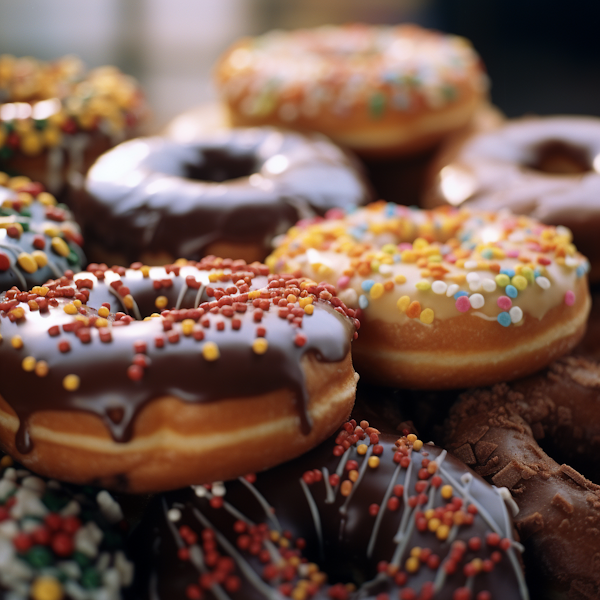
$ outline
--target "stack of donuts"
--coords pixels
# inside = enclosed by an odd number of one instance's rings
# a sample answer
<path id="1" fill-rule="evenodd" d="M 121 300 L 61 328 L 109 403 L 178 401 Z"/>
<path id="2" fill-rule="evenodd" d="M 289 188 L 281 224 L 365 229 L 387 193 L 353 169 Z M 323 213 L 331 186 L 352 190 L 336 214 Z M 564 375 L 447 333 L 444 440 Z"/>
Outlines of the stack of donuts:
<path id="1" fill-rule="evenodd" d="M 216 78 L 223 98 L 214 123 L 215 106 L 184 114 L 162 135 L 125 141 L 101 155 L 63 203 L 27 174 L 0 173 L 0 450 L 0 598 L 8 600 L 524 600 L 535 598 L 600 599 L 600 487 L 579 472 L 598 477 L 600 378 L 597 293 L 590 294 L 588 279 L 598 281 L 598 245 L 594 238 L 596 166 L 593 120 L 553 118 L 506 122 L 488 103 L 483 65 L 467 41 L 412 26 L 380 27 L 354 25 L 272 33 L 236 43 L 219 61 Z M 0 82 L 12 94 L 0 114 L 37 115 L 62 89 L 75 64 L 66 60 L 52 65 L 1 57 Z M 99 105 L 110 123 L 132 124 L 143 105 L 134 84 L 120 90 L 113 71 L 89 75 L 113 100 L 90 99 L 89 112 L 62 117 L 86 131 Z M 382 182 L 372 179 L 374 159 L 403 172 L 419 161 L 425 175 L 417 185 L 422 208 L 395 203 L 410 198 L 401 180 L 394 180 L 394 193 L 376 201 Z M 43 127 L 15 123 L 21 154 L 30 155 L 59 117 L 50 116 Z M 575 198 L 582 211 L 564 208 Z"/>

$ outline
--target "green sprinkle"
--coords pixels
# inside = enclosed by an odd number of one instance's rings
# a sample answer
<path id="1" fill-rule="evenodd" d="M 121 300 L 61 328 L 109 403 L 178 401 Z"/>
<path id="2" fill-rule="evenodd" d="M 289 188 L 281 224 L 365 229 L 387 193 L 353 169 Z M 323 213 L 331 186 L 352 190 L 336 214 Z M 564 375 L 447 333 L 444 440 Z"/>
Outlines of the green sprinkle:
<path id="1" fill-rule="evenodd" d="M 376 92 L 376 93 L 372 95 L 369 101 L 369 109 L 370 113 L 373 118 L 381 118 L 385 110 L 386 100 L 384 94 L 380 92 Z"/>

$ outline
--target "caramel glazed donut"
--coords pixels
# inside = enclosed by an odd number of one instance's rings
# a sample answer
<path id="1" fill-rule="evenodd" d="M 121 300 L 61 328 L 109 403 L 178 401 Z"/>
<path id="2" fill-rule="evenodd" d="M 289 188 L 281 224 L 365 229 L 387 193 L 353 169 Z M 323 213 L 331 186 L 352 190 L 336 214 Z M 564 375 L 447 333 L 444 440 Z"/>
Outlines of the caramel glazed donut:
<path id="1" fill-rule="evenodd" d="M 353 362 L 361 375 L 382 385 L 432 390 L 495 383 L 532 373 L 573 348 L 584 334 L 590 302 L 586 276 L 589 265 L 572 244 L 569 229 L 542 225 L 534 220 L 504 212 L 498 214 L 452 209 L 421 211 L 391 204 L 377 203 L 338 219 L 323 220 L 293 227 L 266 263 L 275 271 L 302 274 L 335 283 L 346 305 L 358 308 L 362 326 L 360 339 L 353 347 Z"/>
<path id="2" fill-rule="evenodd" d="M 539 570 L 538 579 L 546 584 L 552 597 L 593 600 L 600 598 L 600 488 L 567 464 L 559 464 L 538 445 L 538 440 L 554 445 L 560 455 L 580 459 L 585 458 L 597 466 L 597 457 L 600 446 L 600 424 L 598 420 L 598 409 L 600 405 L 600 364 L 580 358 L 568 357 L 556 362 L 546 371 L 521 381 L 468 392 L 452 407 L 445 431 L 448 448 L 477 472 L 496 485 L 509 487 L 520 510 L 515 524 L 527 550 L 524 557 L 536 558 L 527 568 Z"/>
<path id="3" fill-rule="evenodd" d="M 589 258 L 591 265 L 590 280 L 600 282 L 600 247 L 597 236 L 600 226 L 600 181 L 598 157 L 600 153 L 600 119 L 586 117 L 548 117 L 520 119 L 510 122 L 495 131 L 474 137 L 453 155 L 441 157 L 435 167 L 437 175 L 432 186 L 425 194 L 424 205 L 429 208 L 445 203 L 457 206 L 465 202 L 476 209 L 491 210 L 506 208 L 518 214 L 526 214 L 547 224 L 568 226 L 572 231 L 578 248 Z"/>
<path id="4" fill-rule="evenodd" d="M 82 268 L 86 261 L 81 248 L 83 242 L 78 225 L 72 220 L 72 216 L 66 206 L 57 202 L 53 195 L 46 192 L 41 184 L 22 176 L 10 178 L 6 173 L 0 172 L 0 293 L 16 285 L 21 289 L 29 289 L 34 286 L 42 284 L 51 277 L 61 277 L 67 270 L 74 269 L 78 271 Z"/>
<path id="5" fill-rule="evenodd" d="M 85 192 L 78 205 L 91 260 L 120 264 L 140 260 L 149 264 L 165 264 L 181 256 L 194 260 L 211 253 L 248 260 L 263 260 L 270 250 L 272 237 L 284 232 L 301 218 L 322 214 L 331 209 L 364 204 L 372 199 L 371 191 L 352 158 L 322 137 L 285 133 L 268 128 L 222 131 L 186 144 L 159 137 L 131 140 L 103 155 L 89 171 Z"/>
<path id="6" fill-rule="evenodd" d="M 492 487 L 441 448 L 424 444 L 413 434 L 399 438 L 352 420 L 333 438 L 302 457 L 260 474 L 186 489 L 156 497 L 133 539 L 132 555 L 136 564 L 135 597 L 156 600 L 242 600 L 291 599 L 376 600 L 455 600 L 528 599 L 528 594 L 520 564 L 521 545 L 514 540 L 512 521 L 505 502 L 515 507 L 508 490 Z"/>
<path id="7" fill-rule="evenodd" d="M 467 124 L 486 96 L 487 82 L 480 59 L 466 39 L 425 30 L 415 25 L 385 26 L 354 25 L 322 27 L 310 30 L 274 31 L 259 37 L 239 40 L 221 59 L 216 70 L 216 81 L 233 126 L 275 125 L 302 131 L 318 131 L 362 155 L 391 155 L 412 154 L 434 145 L 449 133 L 459 130 Z"/>
<path id="8" fill-rule="evenodd" d="M 358 323 L 329 285 L 283 276 L 267 276 L 267 266 L 211 257 L 197 264 L 152 269 L 139 264 L 130 270 L 92 265 L 94 272 L 67 275 L 26 292 L 9 290 L 0 300 L 0 446 L 26 466 L 43 475 L 77 483 L 92 483 L 135 492 L 168 489 L 262 469 L 306 451 L 328 436 L 348 416 L 354 402 L 357 377 L 351 365 L 350 348 Z M 153 311 L 172 307 L 159 315 Z"/>

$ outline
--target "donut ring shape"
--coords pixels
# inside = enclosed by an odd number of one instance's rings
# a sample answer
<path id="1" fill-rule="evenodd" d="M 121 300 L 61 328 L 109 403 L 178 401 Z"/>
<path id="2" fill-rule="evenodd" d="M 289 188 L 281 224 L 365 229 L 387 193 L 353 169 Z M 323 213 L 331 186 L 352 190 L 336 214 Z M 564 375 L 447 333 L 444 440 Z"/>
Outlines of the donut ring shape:
<path id="1" fill-rule="evenodd" d="M 346 304 L 361 310 L 361 339 L 353 348 L 354 363 L 362 376 L 384 385 L 428 389 L 460 388 L 484 381 L 490 383 L 513 379 L 536 371 L 574 347 L 584 333 L 590 305 L 586 276 L 589 265 L 571 243 L 571 234 L 567 228 L 547 226 L 526 217 L 461 210 L 421 211 L 391 204 L 376 203 L 341 217 L 296 225 L 266 262 L 274 271 L 301 274 L 335 283 Z"/>
<path id="2" fill-rule="evenodd" d="M 288 31 L 273 31 L 259 37 L 241 39 L 221 58 L 216 70 L 216 81 L 233 126 L 275 125 L 302 131 L 318 131 L 362 155 L 391 155 L 412 154 L 433 146 L 449 133 L 459 130 L 467 123 L 486 96 L 487 82 L 480 59 L 466 39 L 426 30 L 414 25 L 376 26 L 355 24 Z"/>
<path id="3" fill-rule="evenodd" d="M 110 270 L 95 264 L 95 272 L 66 276 L 24 293 L 9 289 L 0 302 L 0 444 L 8 453 L 40 474 L 78 483 L 93 483 L 129 491 L 163 490 L 261 469 L 304 452 L 326 438 L 349 414 L 355 397 L 356 377 L 350 361 L 350 345 L 357 324 L 344 304 L 332 294 L 333 287 L 287 277 L 267 276 L 267 267 L 211 257 L 196 265 Z M 121 310 L 110 314 L 109 306 L 117 309 L 121 306 L 145 321 L 139 322 Z M 157 307 L 173 309 L 156 313 Z"/>
<path id="4" fill-rule="evenodd" d="M 521 511 L 514 521 L 526 548 L 525 557 L 536 557 L 528 567 L 536 570 L 552 592 L 563 597 L 596 598 L 600 587 L 600 539 L 596 533 L 600 528 L 600 488 L 568 465 L 558 463 L 539 446 L 539 440 L 556 445 L 562 455 L 583 456 L 594 462 L 600 441 L 600 429 L 597 416 L 600 403 L 600 364 L 579 358 L 568 357 L 554 364 L 545 372 L 511 384 L 500 384 L 490 389 L 476 390 L 463 394 L 451 410 L 444 433 L 450 450 L 490 482 L 510 489 Z"/>
<path id="5" fill-rule="evenodd" d="M 86 262 L 81 246 L 83 242 L 79 229 L 67 207 L 62 204 L 58 204 L 54 196 L 46 192 L 41 184 L 31 181 L 26 177 L 11 177 L 0 171 L 0 293 L 16 285 L 21 289 L 28 289 L 36 285 L 40 285 L 52 277 L 60 277 L 68 270 L 80 270 Z"/>
<path id="6" fill-rule="evenodd" d="M 79 210 L 92 259 L 119 264 L 140 260 L 150 264 L 163 264 L 181 257 L 197 260 L 206 254 L 217 253 L 250 261 L 264 258 L 270 250 L 272 237 L 284 232 L 300 218 L 322 214 L 333 208 L 356 206 L 371 200 L 371 191 L 350 157 L 321 136 L 308 137 L 267 128 L 222 131 L 187 143 L 156 137 L 131 140 L 103 155 L 89 171 L 86 183 L 86 193 L 80 202 Z"/>
<path id="7" fill-rule="evenodd" d="M 425 598 L 447 600 L 503 598 L 527 600 L 528 594 L 520 564 L 520 544 L 514 540 L 511 518 L 504 500 L 514 506 L 507 491 L 491 487 L 443 449 L 423 443 L 413 434 L 402 436 L 379 433 L 366 422 L 349 421 L 335 438 L 293 461 L 257 475 L 158 496 L 144 518 L 132 553 L 137 567 L 135 588 L 139 598 L 186 600 L 199 590 L 207 600 L 263 600 L 282 597 L 300 597 L 303 590 L 316 600 L 389 600 L 393 598 Z M 207 559 L 199 562 L 193 553 Z"/>
<path id="8" fill-rule="evenodd" d="M 576 244 L 591 262 L 591 280 L 600 281 L 600 253 L 597 242 L 597 233 L 600 229 L 600 206 L 597 199 L 600 192 L 600 141 L 600 120 L 594 117 L 561 117 L 529 118 L 511 121 L 491 132 L 473 137 L 459 149 L 437 163 L 435 181 L 425 194 L 424 205 L 429 208 L 442 204 L 460 205 L 466 203 L 472 208 L 484 210 L 508 209 L 518 214 L 525 214 L 547 224 L 567 226 L 572 230 Z"/>

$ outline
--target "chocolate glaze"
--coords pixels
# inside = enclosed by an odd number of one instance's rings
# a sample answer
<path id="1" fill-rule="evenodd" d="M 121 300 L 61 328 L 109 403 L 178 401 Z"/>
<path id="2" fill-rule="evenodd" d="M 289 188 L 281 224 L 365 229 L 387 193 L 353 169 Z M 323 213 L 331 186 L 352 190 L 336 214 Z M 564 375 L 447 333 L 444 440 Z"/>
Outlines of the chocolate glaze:
<path id="1" fill-rule="evenodd" d="M 204 487 L 189 488 L 156 497 L 132 541 L 136 567 L 135 598 L 185 600 L 190 586 L 205 585 L 203 598 L 220 600 L 279 599 L 305 584 L 307 566 L 280 571 L 282 558 L 289 560 L 286 545 L 299 560 L 314 562 L 329 581 L 314 576 L 310 598 L 364 599 L 410 597 L 452 599 L 457 589 L 468 585 L 474 598 L 483 590 L 491 590 L 491 598 L 513 599 L 529 597 L 519 562 L 519 545 L 512 539 L 512 522 L 504 502 L 505 493 L 491 487 L 439 447 L 426 445 L 418 452 L 405 437 L 395 446 L 398 435 L 380 434 L 368 429 L 363 442 L 368 451 L 361 456 L 352 442 L 339 458 L 333 454 L 339 435 L 299 458 L 253 477 Z M 468 513 L 467 504 L 478 507 L 472 523 L 453 527 L 449 538 L 442 542 L 433 531 L 416 523 L 426 509 L 447 506 L 436 485 L 452 484 L 454 497 L 463 500 L 462 510 Z M 475 558 L 487 560 L 499 549 L 500 553 L 490 572 L 481 571 L 467 578 L 463 567 Z M 428 565 L 425 553 L 414 572 L 406 563 L 416 547 L 441 559 Z M 507 539 L 507 553 L 485 541 L 492 531 Z M 429 466 L 422 461 L 436 461 L 441 482 L 422 472 Z M 455 572 L 446 574 L 443 566 L 452 554 L 458 557 Z M 359 473 L 349 495 L 342 491 L 350 482 L 349 465 Z M 410 505 L 418 496 L 415 485 L 422 485 L 425 503 L 411 509 Z M 210 578 L 225 561 L 230 563 L 225 577 Z M 381 452 L 378 467 L 367 466 L 377 446 Z M 352 594 L 339 586 L 351 582 L 359 588 Z M 336 473 L 342 477 L 339 485 L 328 484 L 330 476 Z M 464 543 L 477 537 L 481 543 L 468 549 Z M 395 456 L 406 456 L 404 467 L 395 462 Z M 255 543 L 254 549 L 244 544 L 244 534 Z M 284 547 L 277 543 L 280 535 L 289 540 Z M 378 514 L 370 513 L 372 505 L 379 505 Z M 463 555 L 456 549 L 462 545 L 467 552 Z M 393 509 L 389 503 L 390 498 L 398 505 Z M 408 587 L 417 594 L 409 596 Z"/>
<path id="2" fill-rule="evenodd" d="M 308 137 L 267 128 L 228 130 L 196 142 L 182 143 L 158 137 L 137 139 L 124 143 L 102 156 L 91 169 L 87 177 L 86 192 L 78 203 L 78 210 L 89 244 L 98 244 L 104 251 L 120 253 L 129 261 L 137 260 L 145 253 L 169 253 L 172 257 L 199 259 L 210 244 L 221 241 L 262 246 L 267 255 L 273 237 L 285 231 L 301 218 L 324 213 L 330 209 L 363 204 L 373 199 L 367 183 L 358 171 L 354 160 L 321 136 Z"/>
<path id="3" fill-rule="evenodd" d="M 127 442 L 131 437 L 135 417 L 146 403 L 163 396 L 175 396 L 186 402 L 213 402 L 222 398 L 252 396 L 287 387 L 294 393 L 304 431 L 310 431 L 301 359 L 306 353 L 314 353 L 320 361 L 339 362 L 347 355 L 355 329 L 354 320 L 345 316 L 347 309 L 335 296 L 329 301 L 314 298 L 314 314 L 285 318 L 298 304 L 278 308 L 272 305 L 299 282 L 287 277 L 288 283 L 278 288 L 279 276 L 270 276 L 267 289 L 266 267 L 209 259 L 197 266 L 152 269 L 148 277 L 123 270 L 122 285 L 130 285 L 134 303 L 144 311 L 137 318 L 158 310 L 150 307 L 150 297 L 163 295 L 165 288 L 155 289 L 154 280 L 171 281 L 169 306 L 177 306 L 178 310 L 162 312 L 163 316 L 139 322 L 121 312 L 109 317 L 106 330 L 94 326 L 98 308 L 107 300 L 117 309 L 107 283 L 119 278 L 114 271 L 96 270 L 103 282 L 90 273 L 77 274 L 74 282 L 66 278 L 52 284 L 47 298 L 79 288 L 79 297 L 85 299 L 87 286 L 91 286 L 89 306 L 82 306 L 78 316 L 91 319 L 89 325 L 70 332 L 76 319 L 63 310 L 74 298 L 56 297 L 46 310 L 30 310 L 26 302 L 1 303 L 15 293 L 0 298 L 0 393 L 21 419 L 16 442 L 20 453 L 31 450 L 26 421 L 36 412 L 46 410 L 82 410 L 99 416 L 117 442 Z M 49 372 L 43 379 L 21 367 L 26 356 L 48 363 Z M 213 287 L 208 281 L 210 268 L 225 265 L 236 271 Z M 256 354 L 252 348 L 261 326 L 269 346 L 265 354 Z M 141 354 L 147 362 L 140 380 L 131 379 L 130 368 Z M 202 350 L 207 341 L 216 343 L 221 357 L 211 361 L 203 358 Z M 76 374 L 81 381 L 77 390 L 68 392 L 63 386 L 64 377 Z M 200 282 L 191 294 L 179 294 L 191 277 Z M 262 289 L 261 299 L 248 299 L 248 284 L 254 289 Z M 13 304 L 24 309 L 24 317 L 16 321 L 12 316 Z M 325 286 L 307 287 L 318 295 L 331 296 Z M 10 343 L 17 334 L 24 345 L 16 350 Z M 194 330 L 184 334 L 184 319 L 190 319 Z M 101 333 L 111 331 L 112 341 L 101 342 Z M 63 354 L 58 347 L 67 341 L 71 349 Z M 306 336 L 302 346 L 295 343 L 298 333 Z M 58 335 L 50 336 L 48 329 L 58 325 Z M 135 346 L 140 340 L 146 343 L 145 351 Z M 226 294 L 220 287 L 230 288 Z"/>
<path id="4" fill-rule="evenodd" d="M 16 285 L 21 289 L 29 289 L 36 285 L 40 285 L 50 278 L 62 276 L 68 269 L 80 270 L 86 261 L 80 246 L 82 241 L 77 224 L 72 219 L 72 215 L 64 205 L 50 207 L 34 199 L 29 206 L 18 204 L 17 192 L 0 185 L 0 253 L 8 257 L 10 267 L 4 270 L 0 265 L 0 292 L 5 291 Z M 31 273 L 20 266 L 18 259 L 23 252 L 29 255 L 40 250 L 46 254 L 47 264 Z M 50 227 L 60 230 L 59 236 L 67 245 L 70 252 L 66 257 L 59 254 L 51 248 L 52 237 L 44 232 Z M 23 231 L 18 237 L 11 237 L 8 233 L 8 226 L 17 223 L 21 224 Z M 34 197 L 44 190 L 39 184 L 26 184 L 22 189 L 31 191 Z M 7 205 L 17 201 L 17 211 Z"/>

